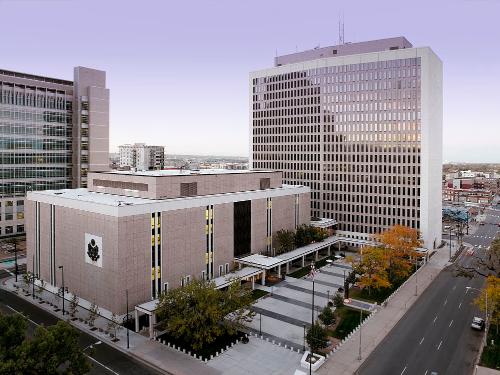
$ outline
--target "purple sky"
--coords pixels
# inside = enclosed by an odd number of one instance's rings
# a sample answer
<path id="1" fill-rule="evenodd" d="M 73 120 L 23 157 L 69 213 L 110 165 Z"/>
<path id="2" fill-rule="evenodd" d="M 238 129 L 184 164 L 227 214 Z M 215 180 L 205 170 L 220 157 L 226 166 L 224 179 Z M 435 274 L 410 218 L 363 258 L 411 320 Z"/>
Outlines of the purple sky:
<path id="1" fill-rule="evenodd" d="M 0 68 L 71 79 L 73 66 L 81 65 L 106 70 L 111 91 L 111 149 L 122 143 L 138 142 L 165 145 L 168 153 L 235 155 L 247 156 L 248 150 L 248 75 L 250 71 L 271 66 L 276 50 L 279 54 L 335 44 L 338 39 L 338 19 L 340 10 L 344 12 L 346 41 L 352 42 L 404 35 L 416 46 L 430 46 L 444 61 L 444 161 L 500 162 L 500 0 L 367 1 L 259 0 L 246 1 L 224 0 L 173 1 L 49 0 L 0 0 Z"/>

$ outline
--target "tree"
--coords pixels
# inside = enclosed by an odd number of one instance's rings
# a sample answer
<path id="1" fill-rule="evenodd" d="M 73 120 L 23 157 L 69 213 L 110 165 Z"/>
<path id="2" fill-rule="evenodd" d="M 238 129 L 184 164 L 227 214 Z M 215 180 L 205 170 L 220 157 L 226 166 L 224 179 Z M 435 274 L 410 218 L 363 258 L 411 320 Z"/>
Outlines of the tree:
<path id="1" fill-rule="evenodd" d="M 26 335 L 28 326 L 26 318 L 20 315 L 7 316 L 0 314 L 0 374 L 86 374 L 91 367 L 79 344 L 79 333 L 67 323 L 60 321 L 56 325 L 47 327 L 40 326 L 36 329 L 32 338 L 28 339 Z"/>
<path id="2" fill-rule="evenodd" d="M 344 299 L 342 294 L 340 293 L 336 293 L 333 298 L 333 303 L 336 308 L 340 308 L 340 307 L 344 306 Z"/>
<path id="3" fill-rule="evenodd" d="M 40 282 L 37 286 L 36 291 L 39 298 L 41 298 L 41 295 L 45 289 L 46 282 L 44 280 L 40 280 Z"/>
<path id="4" fill-rule="evenodd" d="M 314 322 L 316 323 L 307 330 L 306 339 L 309 346 L 311 350 L 311 353 L 317 353 L 319 349 L 324 349 L 327 345 L 327 332 L 325 328 L 321 326 L 318 322 Z"/>
<path id="5" fill-rule="evenodd" d="M 331 308 L 327 306 L 325 306 L 322 311 L 318 317 L 323 323 L 324 324 L 328 326 L 329 325 L 333 324 L 335 321 L 335 315 Z"/>
<path id="6" fill-rule="evenodd" d="M 78 311 L 79 298 L 74 293 L 70 301 L 69 310 L 69 314 L 73 319 Z"/>
<path id="7" fill-rule="evenodd" d="M 90 327 L 94 327 L 94 323 L 99 314 L 99 310 L 97 304 L 96 306 L 95 302 L 92 302 L 92 303 L 89 310 L 89 314 L 87 320 Z"/>
<path id="8" fill-rule="evenodd" d="M 112 316 L 111 320 L 108 322 L 108 326 L 107 327 L 110 332 L 110 336 L 114 339 L 118 338 L 117 337 L 117 332 L 122 328 L 119 323 L 118 319 L 115 313 L 113 313 Z"/>
<path id="9" fill-rule="evenodd" d="M 275 235 L 275 237 L 277 245 L 278 254 L 280 254 L 293 250 L 295 247 L 295 234 L 294 232 L 289 230 L 282 229 L 278 231 L 277 231 Z"/>
<path id="10" fill-rule="evenodd" d="M 356 261 L 353 265 L 357 274 L 359 274 L 358 283 L 361 288 L 367 288 L 370 295 L 372 289 L 377 289 L 390 287 L 391 283 L 389 282 L 386 268 L 387 264 L 384 249 L 379 247 L 366 246 L 361 249 L 362 256 L 360 260 Z"/>
<path id="11" fill-rule="evenodd" d="M 422 246 L 422 242 L 419 237 L 419 232 L 415 229 L 399 225 L 396 225 L 376 236 L 376 239 L 381 242 L 388 264 L 387 268 L 388 272 L 388 278 L 391 283 L 395 283 L 406 278 L 414 269 L 412 259 L 418 256 L 416 249 Z"/>
<path id="12" fill-rule="evenodd" d="M 480 295 L 474 302 L 482 311 L 486 312 L 486 294 L 488 301 L 488 309 L 489 321 L 491 325 L 495 325 L 497 334 L 498 334 L 499 330 L 500 320 L 500 278 L 493 276 L 488 276 L 485 288 Z"/>
<path id="13" fill-rule="evenodd" d="M 476 275 L 484 277 L 487 277 L 491 275 L 496 277 L 500 277 L 500 236 L 497 236 L 493 241 L 490 246 L 489 250 L 487 252 L 486 257 L 482 258 L 481 254 L 477 255 L 475 254 L 471 256 L 475 260 L 475 264 L 469 262 L 470 266 L 456 265 L 455 274 L 457 276 L 464 276 L 470 278 L 474 277 Z"/>
<path id="14" fill-rule="evenodd" d="M 200 350 L 222 335 L 234 333 L 245 322 L 251 321 L 254 314 L 248 310 L 252 301 L 251 291 L 241 287 L 239 280 L 234 280 L 226 291 L 216 290 L 214 281 L 196 280 L 184 287 L 170 290 L 160 296 L 157 308 L 158 326 L 167 331 L 170 335 L 196 350 Z"/>
<path id="15" fill-rule="evenodd" d="M 322 241 L 328 237 L 328 231 L 324 229 L 315 227 L 308 225 L 303 224 L 297 228 L 295 236 L 295 243 L 296 247 L 301 247 L 305 246 L 314 242 L 318 242 Z"/>

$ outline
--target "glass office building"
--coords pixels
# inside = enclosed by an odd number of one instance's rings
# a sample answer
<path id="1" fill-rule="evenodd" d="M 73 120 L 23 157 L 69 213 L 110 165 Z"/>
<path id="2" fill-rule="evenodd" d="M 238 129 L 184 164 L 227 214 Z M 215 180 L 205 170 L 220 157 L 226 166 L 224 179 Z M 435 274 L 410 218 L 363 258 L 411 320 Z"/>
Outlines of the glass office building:
<path id="1" fill-rule="evenodd" d="M 63 80 L 4 70 L 0 70 L 0 237 L 15 235 L 24 233 L 24 198 L 27 191 L 48 190 L 85 186 L 86 182 L 85 176 L 89 169 L 106 170 L 107 166 L 109 135 L 109 93 L 105 86 L 105 73 L 92 69 L 77 67 L 75 71 L 75 81 Z M 99 113 L 94 122 L 89 119 L 91 111 L 90 105 L 94 104 Z"/>

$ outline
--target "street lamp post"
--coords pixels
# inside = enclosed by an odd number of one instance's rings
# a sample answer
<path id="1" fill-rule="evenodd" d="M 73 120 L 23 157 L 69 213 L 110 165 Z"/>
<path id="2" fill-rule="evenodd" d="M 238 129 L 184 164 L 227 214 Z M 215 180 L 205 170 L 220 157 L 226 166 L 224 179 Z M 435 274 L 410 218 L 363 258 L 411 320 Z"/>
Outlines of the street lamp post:
<path id="1" fill-rule="evenodd" d="M 65 293 L 64 276 L 64 268 L 62 265 L 57 267 L 60 269 L 61 269 L 62 277 L 62 311 L 63 317 L 65 314 Z"/>
<path id="2" fill-rule="evenodd" d="M 449 258 L 451 262 L 451 245 L 452 247 L 451 238 L 452 228 L 450 224 L 449 233 Z"/>
<path id="3" fill-rule="evenodd" d="M 14 247 L 15 261 L 15 280 L 17 284 L 18 278 L 18 270 L 17 253 L 17 243 L 15 242 L 13 242 Z"/>
<path id="4" fill-rule="evenodd" d="M 327 290 L 327 304 L 330 300 L 330 290 Z"/>
<path id="5" fill-rule="evenodd" d="M 262 335 L 262 313 L 259 313 L 259 335 Z"/>
<path id="6" fill-rule="evenodd" d="M 127 312 L 126 316 L 127 324 L 126 328 L 127 330 L 127 349 L 129 349 L 129 330 L 128 326 L 129 314 L 128 294 L 128 289 L 126 289 L 126 308 Z"/>
<path id="7" fill-rule="evenodd" d="M 304 323 L 303 326 L 304 331 L 303 338 L 303 350 L 305 353 L 305 349 L 306 333 L 306 326 Z"/>
<path id="8" fill-rule="evenodd" d="M 419 256 L 415 255 L 415 296 L 418 296 L 418 263 L 418 257 Z"/>
<path id="9" fill-rule="evenodd" d="M 98 345 L 102 344 L 102 341 L 98 341 L 94 343 L 89 345 L 82 349 L 82 353 L 83 352 L 88 349 L 91 348 L 89 349 L 93 349 L 93 347 Z"/>
<path id="10" fill-rule="evenodd" d="M 314 325 L 314 305 L 315 285 L 315 266 L 313 261 L 311 264 L 312 288 L 312 295 L 311 316 L 311 330 L 313 329 Z M 312 373 L 312 361 L 314 349 L 313 350 L 314 346 L 312 344 L 311 347 L 311 351 L 309 361 L 310 365 L 309 366 L 309 374 L 311 375 Z M 313 336 L 311 341 L 315 341 L 314 340 Z"/>
<path id="11" fill-rule="evenodd" d="M 361 332 L 362 330 L 361 323 L 362 325 L 362 311 L 360 308 L 360 318 L 359 335 L 359 347 L 358 360 L 361 360 L 362 358 L 361 354 L 362 336 Z"/>
<path id="12" fill-rule="evenodd" d="M 485 331 L 483 340 L 484 342 L 484 346 L 487 346 L 487 342 L 488 326 L 488 295 L 487 288 L 485 288 Z M 481 290 L 476 288 L 470 287 L 466 287 L 466 290 L 472 289 L 477 291 L 481 293 L 483 291 Z"/>
<path id="13" fill-rule="evenodd" d="M 35 299 L 35 260 L 34 262 L 35 258 L 33 254 L 32 261 L 33 259 L 32 276 L 32 291 L 33 299 Z"/>

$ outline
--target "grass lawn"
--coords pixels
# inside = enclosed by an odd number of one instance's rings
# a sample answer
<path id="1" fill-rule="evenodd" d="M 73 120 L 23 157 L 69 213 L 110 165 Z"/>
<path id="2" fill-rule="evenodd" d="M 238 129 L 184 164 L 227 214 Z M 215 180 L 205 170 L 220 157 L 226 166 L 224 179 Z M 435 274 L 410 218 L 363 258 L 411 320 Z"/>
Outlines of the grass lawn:
<path id="1" fill-rule="evenodd" d="M 490 326 L 488 334 L 488 346 L 484 347 L 483 351 L 481 356 L 480 365 L 494 369 L 500 369 L 500 334 L 496 334 L 496 326 Z M 490 345 L 492 340 L 494 340 L 494 345 Z"/>
<path id="2" fill-rule="evenodd" d="M 262 290 L 258 289 L 254 289 L 252 292 L 252 297 L 253 301 L 255 301 L 260 298 L 268 294 L 269 294 L 269 292 Z"/>
<path id="3" fill-rule="evenodd" d="M 376 302 L 380 303 L 384 302 L 386 298 L 390 296 L 397 288 L 387 288 L 376 290 L 372 289 L 370 295 L 367 289 L 362 289 L 355 287 L 349 290 L 349 297 L 355 299 L 361 300 L 373 303 Z"/>
<path id="4" fill-rule="evenodd" d="M 334 331 L 329 333 L 330 335 L 341 340 L 346 337 L 359 325 L 360 321 L 360 311 L 343 306 L 336 309 L 337 319 L 340 319 L 340 322 Z M 363 321 L 369 314 L 363 311 Z"/>

